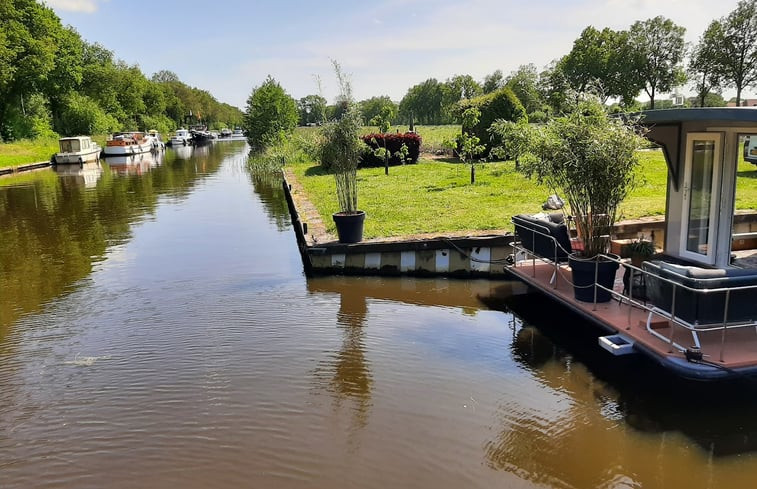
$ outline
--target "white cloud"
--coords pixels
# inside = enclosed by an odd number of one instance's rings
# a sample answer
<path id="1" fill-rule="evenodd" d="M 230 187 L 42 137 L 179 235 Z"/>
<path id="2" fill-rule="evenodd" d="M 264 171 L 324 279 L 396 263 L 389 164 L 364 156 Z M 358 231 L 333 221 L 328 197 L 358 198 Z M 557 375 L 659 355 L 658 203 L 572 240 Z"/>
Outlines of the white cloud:
<path id="1" fill-rule="evenodd" d="M 46 4 L 50 7 L 56 10 L 86 13 L 95 13 L 98 9 L 98 0 L 47 0 Z"/>

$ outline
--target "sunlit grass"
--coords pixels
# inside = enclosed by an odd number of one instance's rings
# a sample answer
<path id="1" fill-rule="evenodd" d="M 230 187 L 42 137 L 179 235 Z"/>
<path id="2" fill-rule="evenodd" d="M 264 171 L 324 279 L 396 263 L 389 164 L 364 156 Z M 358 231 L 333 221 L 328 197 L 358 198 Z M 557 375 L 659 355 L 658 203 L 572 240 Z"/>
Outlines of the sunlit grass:
<path id="1" fill-rule="evenodd" d="M 421 159 L 418 164 L 392 167 L 388 176 L 384 175 L 382 167 L 359 169 L 359 207 L 366 211 L 365 238 L 401 236 L 416 234 L 511 229 L 510 216 L 522 213 L 536 213 L 541 211 L 541 205 L 553 191 L 531 181 L 515 170 L 513 162 L 500 162 L 477 165 L 476 183 L 471 186 L 469 165 Z M 667 183 L 667 167 L 661 150 L 639 152 L 640 165 L 636 173 L 637 185 L 620 207 L 619 220 L 633 219 L 664 214 Z M 317 164 L 304 162 L 290 166 L 318 211 L 329 232 L 335 232 L 331 214 L 338 211 L 333 176 L 323 171 Z M 737 209 L 757 209 L 757 166 L 741 161 L 737 181 Z"/>
<path id="2" fill-rule="evenodd" d="M 50 161 L 52 156 L 59 150 L 58 137 L 50 137 L 31 140 L 21 140 L 8 143 L 0 143 L 0 168 Z M 105 145 L 106 135 L 96 135 L 91 138 L 101 146 Z"/>

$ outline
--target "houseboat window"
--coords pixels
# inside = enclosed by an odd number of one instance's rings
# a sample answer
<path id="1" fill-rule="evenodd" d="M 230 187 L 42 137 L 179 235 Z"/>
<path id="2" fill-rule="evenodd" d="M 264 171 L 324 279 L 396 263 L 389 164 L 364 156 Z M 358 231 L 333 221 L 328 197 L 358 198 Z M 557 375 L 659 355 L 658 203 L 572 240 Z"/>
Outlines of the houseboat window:
<path id="1" fill-rule="evenodd" d="M 715 150 L 715 141 L 698 140 L 694 141 L 690 179 L 688 227 L 688 237 L 686 250 L 700 254 L 707 254 L 709 242 L 710 216 L 712 193 L 712 186 L 714 174 Z"/>

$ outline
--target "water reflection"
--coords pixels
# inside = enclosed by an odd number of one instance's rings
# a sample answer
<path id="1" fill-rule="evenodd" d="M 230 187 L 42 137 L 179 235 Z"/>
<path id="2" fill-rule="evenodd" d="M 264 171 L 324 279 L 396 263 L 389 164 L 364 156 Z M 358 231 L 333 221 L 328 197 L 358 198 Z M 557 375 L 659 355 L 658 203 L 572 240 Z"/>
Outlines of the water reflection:
<path id="1" fill-rule="evenodd" d="M 499 406 L 494 429 L 499 434 L 485 443 L 486 458 L 492 467 L 514 473 L 535 483 L 558 487 L 656 487 L 662 479 L 672 487 L 710 487 L 702 484 L 702 468 L 719 481 L 731 480 L 731 487 L 740 487 L 739 477 L 729 473 L 723 465 L 714 465 L 715 460 L 757 451 L 757 422 L 751 414 L 757 406 L 753 395 L 755 384 L 716 386 L 682 381 L 665 373 L 656 365 L 639 356 L 619 358 L 612 357 L 596 346 L 597 331 L 567 311 L 545 308 L 541 295 L 527 295 L 508 302 L 526 322 L 521 322 L 512 346 L 514 358 L 523 364 L 545 390 L 533 398 L 507 398 Z M 691 447 L 685 440 L 696 442 Z"/>
<path id="2" fill-rule="evenodd" d="M 61 177 L 71 177 L 68 179 L 78 185 L 83 184 L 85 188 L 92 188 L 96 185 L 102 174 L 102 167 L 99 161 L 97 162 L 87 162 L 80 166 L 79 164 L 74 165 L 70 164 L 62 165 L 58 165 L 54 167 L 54 171 Z"/>
<path id="3" fill-rule="evenodd" d="M 0 342 L 6 330 L 20 315 L 38 310 L 43 303 L 68 291 L 91 272 L 94 264 L 103 259 L 108 248 L 128 240 L 131 235 L 131 226 L 155 211 L 159 198 L 163 195 L 185 197 L 201 178 L 216 171 L 226 154 L 245 150 L 242 144 L 209 150 L 198 165 L 177 159 L 173 152 L 167 152 L 162 164 L 145 173 L 123 172 L 129 178 L 114 178 L 110 162 L 102 162 L 102 172 L 90 163 L 86 168 L 58 166 L 56 173 L 48 170 L 25 176 L 29 183 L 0 187 L 0 315 Z M 159 163 L 153 156 L 147 156 L 138 162 L 143 171 Z"/>
<path id="4" fill-rule="evenodd" d="M 120 175 L 141 175 L 150 171 L 151 169 L 161 165 L 164 156 L 164 152 L 148 152 L 135 155 L 113 156 L 107 156 L 104 160 L 113 172 Z"/>
<path id="5" fill-rule="evenodd" d="M 250 177 L 253 184 L 254 191 L 259 197 L 264 206 L 271 223 L 274 223 L 279 231 L 288 229 L 291 221 L 282 185 L 283 180 L 280 171 L 255 170 L 253 167 L 250 172 Z"/>

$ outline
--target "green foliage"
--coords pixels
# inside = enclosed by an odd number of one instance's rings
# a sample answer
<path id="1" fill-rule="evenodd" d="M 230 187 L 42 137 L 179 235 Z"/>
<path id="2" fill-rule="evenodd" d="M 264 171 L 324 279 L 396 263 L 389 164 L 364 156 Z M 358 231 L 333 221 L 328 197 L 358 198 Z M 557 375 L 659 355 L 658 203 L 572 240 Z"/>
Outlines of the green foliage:
<path id="1" fill-rule="evenodd" d="M 521 103 L 507 86 L 494 92 L 471 99 L 460 101 L 459 108 L 462 115 L 470 108 L 478 109 L 480 115 L 476 123 L 471 125 L 462 124 L 462 132 L 478 137 L 485 147 L 484 152 L 488 154 L 488 150 L 500 143 L 496 140 L 492 140 L 488 130 L 492 123 L 497 119 L 516 121 L 527 118 L 525 109 Z"/>
<path id="2" fill-rule="evenodd" d="M 319 95 L 308 95 L 296 101 L 299 115 L 299 125 L 303 126 L 311 124 L 318 124 L 324 122 L 327 118 L 326 110 L 327 104 L 327 100 L 323 97 Z"/>
<path id="3" fill-rule="evenodd" d="M 708 106 L 706 100 L 707 95 L 721 86 L 723 73 L 721 73 L 719 55 L 719 44 L 722 37 L 722 24 L 716 20 L 711 23 L 701 37 L 698 43 L 693 49 L 688 70 L 690 76 L 693 80 L 697 94 L 698 102 L 696 105 L 702 107 Z"/>
<path id="4" fill-rule="evenodd" d="M 360 161 L 360 156 L 366 147 L 359 137 L 362 127 L 362 118 L 359 107 L 352 98 L 351 83 L 342 71 L 340 66 L 336 61 L 332 61 L 340 89 L 337 99 L 339 104 L 345 107 L 344 113 L 338 120 L 327 123 L 322 130 L 320 153 L 322 166 L 333 171 L 336 183 L 336 191 L 340 212 L 352 213 L 357 211 L 357 168 Z"/>
<path id="5" fill-rule="evenodd" d="M 246 112 L 244 118 L 243 127 L 246 131 L 249 142 L 254 149 L 261 149 L 270 144 L 274 144 L 282 139 L 296 127 L 299 118 L 296 103 L 272 77 L 268 77 L 260 86 L 254 88 L 247 101 Z"/>
<path id="6" fill-rule="evenodd" d="M 361 112 L 365 120 L 372 121 L 375 117 L 380 117 L 382 121 L 390 125 L 397 119 L 399 108 L 397 104 L 392 101 L 388 96 L 377 96 L 361 101 L 359 104 Z M 387 132 L 388 130 L 381 132 Z"/>
<path id="7" fill-rule="evenodd" d="M 482 88 L 483 93 L 486 94 L 493 92 L 496 90 L 505 86 L 506 81 L 505 81 L 502 70 L 498 69 L 493 72 L 485 76 L 483 81 Z"/>
<path id="8" fill-rule="evenodd" d="M 434 78 L 430 78 L 423 82 L 410 88 L 401 101 L 399 107 L 399 113 L 401 118 L 405 123 L 409 123 L 412 118 L 415 123 L 424 124 L 440 124 L 442 119 L 442 102 L 443 96 L 441 84 Z"/>
<path id="9" fill-rule="evenodd" d="M 521 119 L 515 122 L 502 120 L 497 120 L 490 126 L 489 131 L 500 144 L 492 149 L 491 154 L 498 158 L 515 160 L 517 168 L 519 165 L 521 156 L 527 153 L 532 143 L 534 136 L 534 130 L 527 120 Z"/>
<path id="10" fill-rule="evenodd" d="M 543 111 L 545 105 L 542 94 L 539 90 L 539 75 L 535 65 L 531 64 L 522 65 L 516 70 L 511 73 L 506 82 L 506 86 L 510 88 L 523 105 L 530 120 L 532 119 L 531 114 L 538 111 Z"/>
<path id="11" fill-rule="evenodd" d="M 619 118 L 612 118 L 607 115 L 602 104 L 596 100 L 584 100 L 568 115 L 554 119 L 536 131 L 532 140 L 530 158 L 524 158 L 522 169 L 525 174 L 548 186 L 567 200 L 578 230 L 584 241 L 584 255 L 591 257 L 607 251 L 610 230 L 616 219 L 619 206 L 635 184 L 635 171 L 638 165 L 637 150 L 644 142 L 636 126 Z"/>
<path id="12" fill-rule="evenodd" d="M 63 101 L 64 107 L 59 117 L 59 126 L 61 134 L 66 136 L 107 133 L 117 131 L 122 124 L 112 116 L 101 109 L 96 102 L 87 96 L 76 93 L 72 93 Z"/>
<path id="13" fill-rule="evenodd" d="M 711 69 L 715 72 L 724 87 L 734 87 L 736 91 L 737 106 L 741 99 L 742 89 L 757 83 L 757 0 L 741 0 L 734 11 L 724 18 L 712 22 L 705 33 L 707 48 L 712 51 L 706 54 L 708 61 L 712 63 Z"/>
<path id="14" fill-rule="evenodd" d="M 681 66 L 683 60 L 685 45 L 684 40 L 685 28 L 677 25 L 671 20 L 661 16 L 650 19 L 636 22 L 631 26 L 628 36 L 628 43 L 638 80 L 642 81 L 644 89 L 649 96 L 651 109 L 655 109 L 655 94 L 669 91 L 675 86 L 685 83 L 685 75 Z"/>

